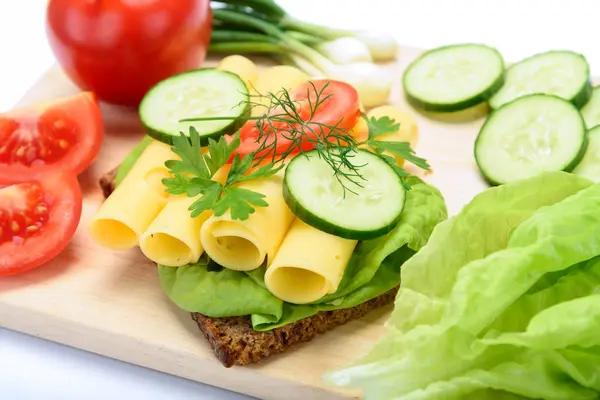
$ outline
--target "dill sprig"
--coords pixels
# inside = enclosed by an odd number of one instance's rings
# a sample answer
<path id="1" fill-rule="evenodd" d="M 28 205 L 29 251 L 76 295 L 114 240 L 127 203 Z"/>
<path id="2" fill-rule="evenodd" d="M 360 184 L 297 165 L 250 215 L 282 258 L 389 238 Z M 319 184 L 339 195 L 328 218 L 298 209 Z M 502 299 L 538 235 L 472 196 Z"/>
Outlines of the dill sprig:
<path id="1" fill-rule="evenodd" d="M 251 108 L 262 107 L 266 110 L 255 122 L 255 128 L 258 133 L 256 140 L 258 145 L 255 156 L 258 163 L 262 163 L 268 159 L 272 162 L 283 162 L 291 155 L 297 153 L 304 154 L 306 149 L 314 150 L 319 158 L 323 160 L 330 166 L 335 177 L 345 190 L 355 193 L 352 186 L 362 187 L 361 183 L 364 179 L 360 172 L 361 165 L 355 164 L 352 159 L 356 154 L 359 144 L 346 128 L 340 126 L 342 119 L 331 125 L 315 120 L 317 112 L 327 101 L 331 101 L 332 94 L 324 94 L 329 83 L 325 84 L 322 89 L 317 89 L 313 82 L 309 82 L 314 91 L 314 98 L 311 97 L 310 88 L 307 88 L 306 99 L 307 108 L 302 107 L 302 101 L 294 100 L 288 91 L 284 89 L 276 93 L 250 95 L 247 103 Z M 278 151 L 278 141 L 283 139 L 288 142 L 282 151 Z M 252 101 L 253 97 L 260 101 Z M 268 104 L 263 101 L 266 97 Z"/>

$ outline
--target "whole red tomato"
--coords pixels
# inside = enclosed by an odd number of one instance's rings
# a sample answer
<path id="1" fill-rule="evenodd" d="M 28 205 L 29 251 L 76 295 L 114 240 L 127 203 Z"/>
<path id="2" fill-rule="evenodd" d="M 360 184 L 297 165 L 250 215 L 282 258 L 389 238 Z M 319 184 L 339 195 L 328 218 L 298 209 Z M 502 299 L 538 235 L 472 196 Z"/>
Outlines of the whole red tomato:
<path id="1" fill-rule="evenodd" d="M 209 0 L 50 0 L 47 7 L 46 24 L 49 43 L 59 63 L 71 79 L 83 90 L 94 91 L 99 99 L 114 104 L 137 106 L 146 92 L 156 83 L 174 74 L 198 68 L 205 58 L 211 34 L 212 18 Z"/>

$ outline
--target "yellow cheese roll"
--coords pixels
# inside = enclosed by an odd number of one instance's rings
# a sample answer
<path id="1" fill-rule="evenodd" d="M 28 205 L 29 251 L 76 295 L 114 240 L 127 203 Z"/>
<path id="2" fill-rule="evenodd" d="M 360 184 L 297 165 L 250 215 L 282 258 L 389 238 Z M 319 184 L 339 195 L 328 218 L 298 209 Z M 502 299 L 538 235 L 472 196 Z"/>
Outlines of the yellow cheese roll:
<path id="1" fill-rule="evenodd" d="M 139 240 L 140 249 L 147 258 L 158 264 L 173 267 L 181 266 L 198 261 L 204 250 L 200 240 L 200 231 L 204 222 L 212 215 L 212 211 L 206 211 L 192 219 L 189 209 L 193 202 L 199 199 L 202 195 L 193 198 L 182 195 L 171 197 L 166 205 L 142 235 Z M 229 168 L 227 165 L 219 170 L 212 179 L 222 184 L 225 182 Z"/>
<path id="2" fill-rule="evenodd" d="M 139 240 L 140 249 L 147 258 L 161 265 L 176 267 L 196 262 L 204 251 L 199 236 L 202 225 L 211 215 L 211 211 L 206 211 L 196 218 L 192 218 L 188 209 L 196 199 L 183 195 L 172 198 L 152 222 L 146 231 L 141 236 Z"/>
<path id="3" fill-rule="evenodd" d="M 164 163 L 168 160 L 177 158 L 168 145 L 153 140 L 148 146 L 122 182 L 104 202 L 94 216 L 89 227 L 91 236 L 100 244 L 111 249 L 128 249 L 136 246 L 141 235 L 167 203 L 168 194 L 164 190 L 161 180 L 169 175 Z"/>
<path id="4" fill-rule="evenodd" d="M 268 94 L 270 92 L 278 96 L 284 88 L 289 92 L 299 85 L 309 80 L 309 76 L 299 69 L 292 66 L 283 65 L 271 67 L 259 73 L 258 77 L 254 85 L 254 89 L 250 92 L 255 95 L 259 94 L 263 97 L 251 99 L 255 102 L 264 106 L 255 106 L 252 110 L 252 116 L 258 116 L 263 115 L 271 104 Z"/>
<path id="5" fill-rule="evenodd" d="M 284 237 L 294 217 L 284 201 L 282 193 L 283 176 L 279 175 L 240 183 L 238 187 L 258 192 L 266 196 L 264 200 L 268 203 L 268 207 L 255 207 L 255 212 L 245 220 L 233 220 L 228 212 L 222 216 L 217 217 L 213 215 L 202 225 L 200 237 L 203 247 L 209 257 L 222 266 L 229 269 L 246 271 L 255 269 L 262 265 L 266 258 L 271 260 Z"/>
<path id="6" fill-rule="evenodd" d="M 354 138 L 357 142 L 361 142 L 367 140 L 368 138 L 368 125 L 366 119 L 361 116 L 360 116 L 356 124 L 349 132 Z"/>
<path id="7" fill-rule="evenodd" d="M 258 76 L 258 70 L 255 64 L 249 59 L 240 55 L 231 55 L 222 59 L 218 66 L 218 69 L 234 73 L 236 74 L 245 82 L 248 89 L 252 88 Z"/>
<path id="8" fill-rule="evenodd" d="M 267 269 L 265 276 L 265 283 L 269 291 L 282 300 L 290 303 L 299 304 L 310 303 L 336 291 L 343 276 L 347 264 L 357 244 L 356 240 L 344 239 L 313 228 L 296 218 L 280 246 L 271 264 Z"/>

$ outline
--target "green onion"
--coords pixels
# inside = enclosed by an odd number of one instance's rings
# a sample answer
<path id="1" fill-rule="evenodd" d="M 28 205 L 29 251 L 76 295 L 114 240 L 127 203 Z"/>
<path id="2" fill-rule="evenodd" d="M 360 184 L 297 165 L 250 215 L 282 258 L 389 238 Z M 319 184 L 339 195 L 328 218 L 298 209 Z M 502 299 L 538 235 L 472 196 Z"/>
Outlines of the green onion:
<path id="1" fill-rule="evenodd" d="M 385 103 L 389 96 L 391 88 L 391 79 L 376 65 L 370 62 L 361 62 L 343 65 L 337 65 L 318 51 L 308 46 L 269 22 L 255 17 L 251 15 L 227 9 L 220 8 L 213 10 L 214 18 L 224 23 L 236 25 L 259 31 L 278 41 L 274 43 L 267 43 L 249 42 L 232 42 L 228 48 L 232 52 L 242 53 L 246 52 L 262 52 L 258 49 L 270 49 L 264 52 L 276 53 L 274 45 L 281 48 L 280 54 L 293 53 L 307 61 L 324 74 L 327 78 L 340 80 L 351 84 L 358 92 L 362 103 L 366 107 L 373 107 Z M 221 45 L 226 43 L 216 43 L 211 46 Z"/>
<path id="2" fill-rule="evenodd" d="M 301 33 L 309 35 L 316 40 L 329 41 L 345 37 L 352 37 L 364 43 L 368 48 L 373 59 L 377 61 L 382 61 L 394 59 L 397 53 L 397 44 L 393 37 L 387 34 L 379 32 L 346 30 L 336 29 L 300 20 L 289 15 L 284 9 L 279 6 L 272 0 L 221 0 L 213 2 L 230 10 L 250 15 L 256 18 L 261 19 L 275 25 L 285 32 L 295 32 L 291 36 L 297 36 Z M 312 45 L 319 44 L 314 40 L 308 42 L 297 37 L 295 38 L 304 43 Z M 214 6 L 213 10 L 218 9 Z"/>

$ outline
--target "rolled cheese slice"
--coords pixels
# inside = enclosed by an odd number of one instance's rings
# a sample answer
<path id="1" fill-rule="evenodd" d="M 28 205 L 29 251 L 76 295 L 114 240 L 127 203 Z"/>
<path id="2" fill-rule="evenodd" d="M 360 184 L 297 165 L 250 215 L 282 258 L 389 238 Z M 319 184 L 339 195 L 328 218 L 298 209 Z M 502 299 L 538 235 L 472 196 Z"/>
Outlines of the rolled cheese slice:
<path id="1" fill-rule="evenodd" d="M 142 252 L 147 258 L 156 263 L 166 266 L 177 267 L 198 261 L 203 252 L 203 248 L 200 242 L 199 236 L 202 225 L 211 215 L 211 211 L 206 211 L 193 219 L 188 208 L 197 199 L 181 195 L 172 198 L 159 213 L 139 239 L 139 245 Z"/>
<path id="2" fill-rule="evenodd" d="M 166 205 L 160 212 L 141 236 L 139 240 L 139 245 L 142 252 L 147 258 L 154 262 L 165 266 L 178 267 L 197 262 L 204 250 L 200 240 L 200 233 L 202 225 L 212 215 L 212 211 L 206 211 L 194 218 L 191 217 L 190 206 L 202 196 L 188 198 L 185 194 L 171 197 Z M 226 179 L 229 166 L 220 169 L 212 179 L 223 184 Z"/>
<path id="3" fill-rule="evenodd" d="M 165 191 L 161 180 L 169 176 L 168 170 L 164 164 L 167 160 L 179 158 L 171 151 L 170 146 L 157 141 L 152 141 L 145 150 L 122 182 L 104 202 L 94 216 L 89 227 L 90 235 L 101 245 L 116 250 L 132 248 L 138 245 L 139 237 L 148 227 L 167 203 L 168 195 Z"/>
<path id="4" fill-rule="evenodd" d="M 236 186 L 264 194 L 268 207 L 255 207 L 255 212 L 245 220 L 232 219 L 228 212 L 221 216 L 217 217 L 213 215 L 205 222 L 201 229 L 200 240 L 208 256 L 223 267 L 234 270 L 247 271 L 255 269 L 262 265 L 266 257 L 269 263 L 273 258 L 288 229 L 294 218 L 283 198 L 282 191 L 283 177 L 279 174 L 271 177 L 253 180 L 241 183 Z"/>
<path id="5" fill-rule="evenodd" d="M 344 239 L 313 228 L 300 220 L 296 219 L 287 233 L 265 275 L 265 283 L 269 291 L 277 297 L 286 302 L 297 304 L 303 304 L 315 301 L 337 290 L 348 262 L 357 244 L 356 240 Z"/>
<path id="6" fill-rule="evenodd" d="M 309 80 L 309 76 L 298 68 L 287 65 L 279 65 L 268 68 L 259 73 L 251 93 L 255 96 L 252 100 L 256 103 L 261 105 L 252 108 L 252 116 L 259 116 L 264 115 L 268 108 L 272 107 L 270 93 L 280 97 L 283 90 L 291 91 L 301 84 Z"/>
<path id="7" fill-rule="evenodd" d="M 229 55 L 222 59 L 218 65 L 218 69 L 234 73 L 240 77 L 245 83 L 248 89 L 252 89 L 258 76 L 258 70 L 254 62 L 246 57 L 239 55 Z"/>

